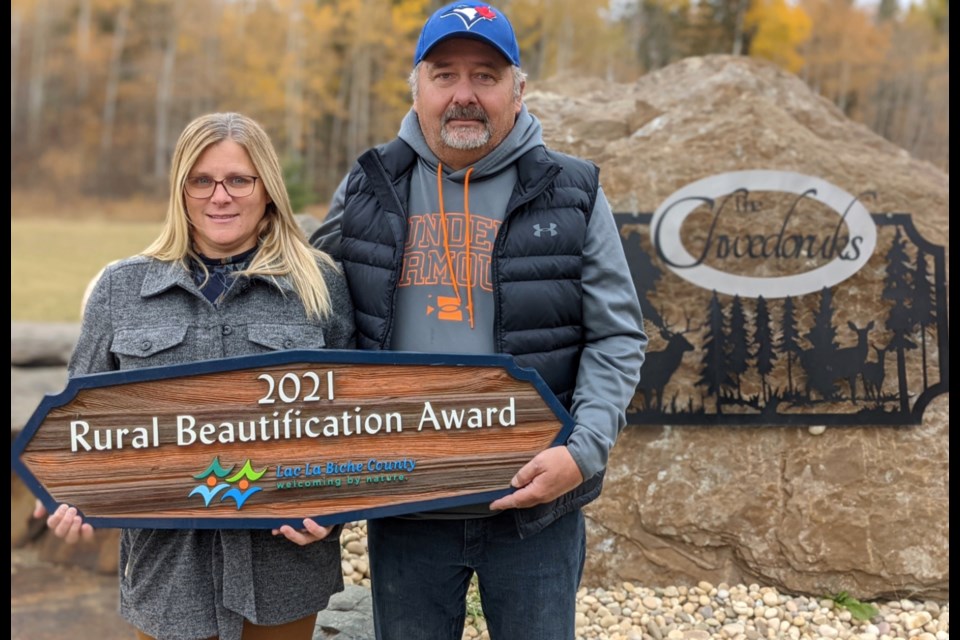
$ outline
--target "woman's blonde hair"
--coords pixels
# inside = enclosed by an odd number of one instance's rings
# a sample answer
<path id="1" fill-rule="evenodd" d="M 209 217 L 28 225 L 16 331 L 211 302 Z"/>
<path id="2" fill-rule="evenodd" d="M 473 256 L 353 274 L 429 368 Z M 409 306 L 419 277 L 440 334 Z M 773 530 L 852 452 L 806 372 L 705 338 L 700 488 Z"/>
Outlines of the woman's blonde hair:
<path id="1" fill-rule="evenodd" d="M 184 185 L 189 173 L 202 153 L 210 146 L 229 139 L 244 147 L 253 163 L 270 199 L 258 229 L 259 247 L 249 267 L 237 274 L 245 276 L 289 277 L 310 317 L 320 318 L 330 314 L 331 305 L 329 293 L 317 263 L 317 258 L 332 266 L 336 265 L 329 255 L 310 246 L 296 220 L 283 179 L 279 159 L 269 137 L 259 124 L 250 118 L 239 113 L 213 113 L 198 117 L 186 126 L 179 138 L 173 155 L 170 176 L 170 195 L 163 229 L 158 237 L 142 254 L 170 262 L 180 261 L 188 270 L 194 260 L 203 265 L 193 247 L 185 201 Z"/>

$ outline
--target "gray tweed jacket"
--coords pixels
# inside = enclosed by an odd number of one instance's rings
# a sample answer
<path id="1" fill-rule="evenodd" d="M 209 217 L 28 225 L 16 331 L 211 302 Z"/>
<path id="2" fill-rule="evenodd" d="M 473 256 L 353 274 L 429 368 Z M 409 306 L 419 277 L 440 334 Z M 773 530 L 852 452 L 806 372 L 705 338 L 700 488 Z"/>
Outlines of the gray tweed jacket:
<path id="1" fill-rule="evenodd" d="M 87 302 L 78 343 L 68 365 L 69 376 L 262 353 L 282 349 L 354 348 L 353 309 L 342 274 L 325 265 L 321 269 L 330 291 L 334 313 L 322 322 L 308 318 L 290 282 L 284 278 L 238 278 L 215 307 L 198 289 L 189 273 L 180 265 L 135 256 L 107 267 L 94 287 Z M 343 589 L 338 528 L 323 541 L 301 547 L 267 530 L 166 530 L 124 529 L 120 546 L 120 614 L 133 625 L 155 638 L 218 637 L 224 640 L 240 640 L 244 618 L 258 624 L 274 625 L 296 620 L 325 608 L 331 595 Z"/>

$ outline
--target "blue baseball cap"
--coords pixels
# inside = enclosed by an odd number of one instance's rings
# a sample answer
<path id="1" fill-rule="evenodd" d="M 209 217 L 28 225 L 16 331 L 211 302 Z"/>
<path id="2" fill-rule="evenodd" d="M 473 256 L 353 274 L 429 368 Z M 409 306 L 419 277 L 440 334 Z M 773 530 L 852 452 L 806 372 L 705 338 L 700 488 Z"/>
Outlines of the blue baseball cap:
<path id="1" fill-rule="evenodd" d="M 512 26 L 504 14 L 488 4 L 466 0 L 452 3 L 436 11 L 426 22 L 421 32 L 414 56 L 414 66 L 420 63 L 434 46 L 447 39 L 457 37 L 473 38 L 484 42 L 496 48 L 513 65 L 520 66 L 520 50 Z"/>

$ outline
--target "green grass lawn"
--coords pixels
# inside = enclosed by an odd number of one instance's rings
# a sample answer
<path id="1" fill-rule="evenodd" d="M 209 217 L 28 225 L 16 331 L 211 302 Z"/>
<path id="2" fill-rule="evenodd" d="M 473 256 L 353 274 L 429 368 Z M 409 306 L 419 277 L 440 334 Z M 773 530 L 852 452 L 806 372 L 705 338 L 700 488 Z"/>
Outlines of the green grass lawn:
<path id="1" fill-rule="evenodd" d="M 141 252 L 158 234 L 162 223 L 97 220 L 34 219 L 14 216 L 11 220 L 11 321 L 70 322 L 79 321 L 82 295 L 91 278 L 108 262 Z"/>

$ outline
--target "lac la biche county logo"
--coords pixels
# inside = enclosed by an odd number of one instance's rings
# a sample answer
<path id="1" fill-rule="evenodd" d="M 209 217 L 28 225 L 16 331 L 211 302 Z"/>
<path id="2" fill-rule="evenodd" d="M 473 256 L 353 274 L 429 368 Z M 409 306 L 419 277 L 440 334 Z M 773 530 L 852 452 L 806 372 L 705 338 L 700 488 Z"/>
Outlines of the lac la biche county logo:
<path id="1" fill-rule="evenodd" d="M 233 474 L 234 465 L 229 468 L 224 468 L 220 462 L 219 457 L 215 457 L 210 465 L 202 472 L 192 477 L 202 482 L 187 495 L 191 497 L 197 495 L 201 496 L 206 507 L 210 507 L 211 503 L 216 496 L 220 493 L 219 503 L 231 499 L 236 503 L 236 509 L 240 510 L 249 497 L 263 489 L 251 485 L 258 480 L 266 473 L 266 468 L 260 471 L 255 471 L 250 460 L 246 460 L 242 467 L 237 473 Z"/>

